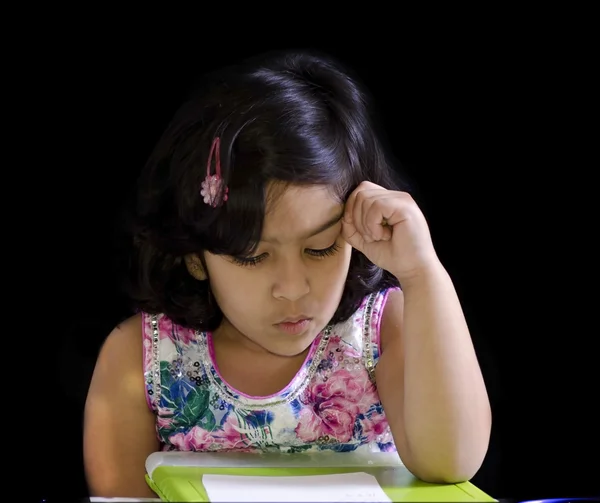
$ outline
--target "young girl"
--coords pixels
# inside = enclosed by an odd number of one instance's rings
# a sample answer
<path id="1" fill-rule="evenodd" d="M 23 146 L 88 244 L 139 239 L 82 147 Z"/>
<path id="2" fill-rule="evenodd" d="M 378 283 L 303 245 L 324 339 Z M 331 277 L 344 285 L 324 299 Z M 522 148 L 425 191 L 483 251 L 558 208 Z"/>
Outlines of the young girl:
<path id="1" fill-rule="evenodd" d="M 479 468 L 487 451 L 491 420 L 487 394 L 466 323 L 451 280 L 436 255 L 424 216 L 410 196 L 395 185 L 371 120 L 365 94 L 339 64 L 325 57 L 301 53 L 266 55 L 213 74 L 176 115 L 149 160 L 139 184 L 139 195 L 134 209 L 131 295 L 139 312 L 113 330 L 100 352 L 86 404 L 84 446 L 86 472 L 91 494 L 102 496 L 153 496 L 144 479 L 146 456 L 157 450 L 233 451 L 380 450 L 397 450 L 408 470 L 427 482 L 467 481 Z"/>

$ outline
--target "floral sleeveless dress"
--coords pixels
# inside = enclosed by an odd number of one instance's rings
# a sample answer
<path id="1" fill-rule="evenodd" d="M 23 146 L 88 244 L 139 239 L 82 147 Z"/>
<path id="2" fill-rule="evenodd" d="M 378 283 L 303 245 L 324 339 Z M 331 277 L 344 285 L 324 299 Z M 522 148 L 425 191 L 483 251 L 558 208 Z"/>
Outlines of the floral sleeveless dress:
<path id="1" fill-rule="evenodd" d="M 357 311 L 345 322 L 327 327 L 316 337 L 300 370 L 283 390 L 271 396 L 261 397 L 246 395 L 228 385 L 221 376 L 215 362 L 211 333 L 194 331 L 174 324 L 165 316 L 143 314 L 144 362 L 147 403 L 157 416 L 156 427 L 162 450 L 197 451 L 262 451 L 297 452 L 311 450 L 353 451 L 358 449 L 376 452 L 396 450 L 374 382 L 374 370 L 379 357 L 379 336 L 380 322 L 388 291 L 381 291 L 366 297 Z"/>

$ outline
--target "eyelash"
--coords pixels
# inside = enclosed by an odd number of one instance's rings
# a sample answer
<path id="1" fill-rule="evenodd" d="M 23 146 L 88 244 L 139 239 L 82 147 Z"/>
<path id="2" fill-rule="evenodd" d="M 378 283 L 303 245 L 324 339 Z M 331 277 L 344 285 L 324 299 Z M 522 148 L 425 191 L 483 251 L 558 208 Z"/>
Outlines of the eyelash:
<path id="1" fill-rule="evenodd" d="M 339 251 L 339 245 L 335 242 L 333 245 L 327 248 L 319 250 L 315 250 L 311 249 L 306 250 L 308 254 L 316 258 L 323 258 L 334 255 Z M 253 267 L 257 265 L 261 262 L 266 258 L 265 254 L 255 257 L 251 257 L 247 258 L 243 257 L 232 257 L 233 261 L 234 262 L 239 265 L 247 267 Z"/>

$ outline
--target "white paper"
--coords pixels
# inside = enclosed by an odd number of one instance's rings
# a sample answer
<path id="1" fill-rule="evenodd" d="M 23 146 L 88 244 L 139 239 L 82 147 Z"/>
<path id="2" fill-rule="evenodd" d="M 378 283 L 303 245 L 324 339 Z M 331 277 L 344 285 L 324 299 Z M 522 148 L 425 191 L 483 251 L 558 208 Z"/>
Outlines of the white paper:
<path id="1" fill-rule="evenodd" d="M 211 503 L 228 502 L 340 502 L 392 502 L 383 491 L 374 476 L 363 472 L 353 473 L 306 476 L 241 476 L 208 474 L 203 475 L 202 482 Z"/>

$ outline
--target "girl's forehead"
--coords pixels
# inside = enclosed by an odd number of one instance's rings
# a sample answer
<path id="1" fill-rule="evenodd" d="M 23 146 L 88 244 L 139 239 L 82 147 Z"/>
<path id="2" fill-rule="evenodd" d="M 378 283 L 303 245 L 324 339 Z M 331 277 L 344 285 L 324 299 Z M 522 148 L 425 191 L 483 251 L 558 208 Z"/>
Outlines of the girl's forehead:
<path id="1" fill-rule="evenodd" d="M 289 186 L 284 188 L 278 187 L 270 188 L 267 192 L 267 204 L 264 222 L 262 241 L 269 242 L 280 242 L 286 240 L 303 239 L 307 238 L 324 227 L 331 227 L 340 219 L 343 211 L 343 206 L 328 187 L 317 185 L 313 186 Z"/>

